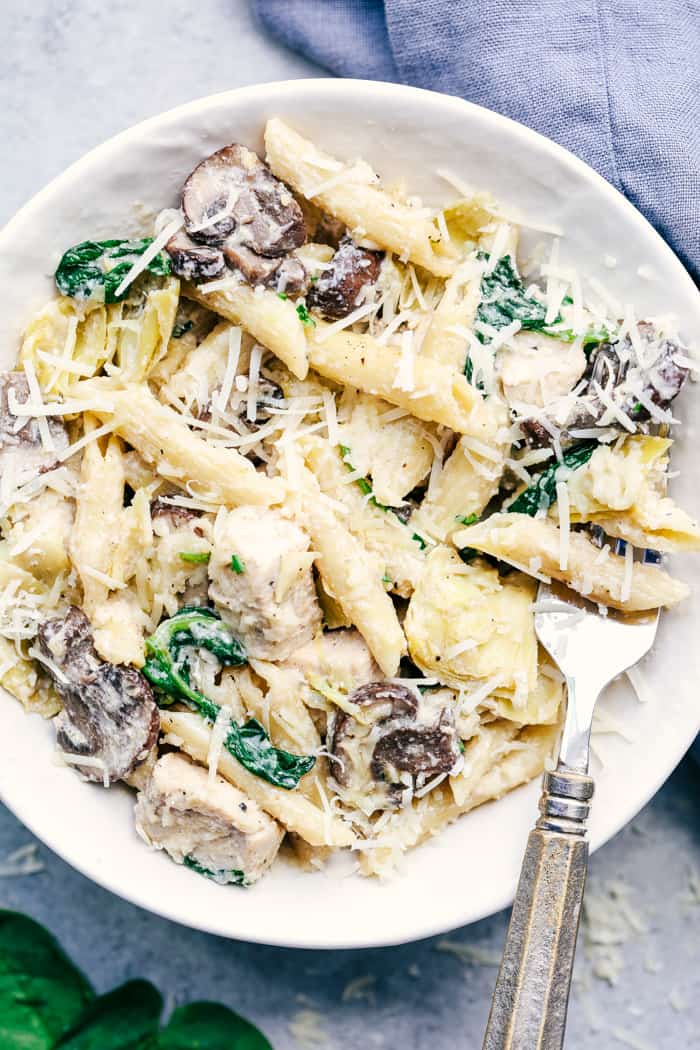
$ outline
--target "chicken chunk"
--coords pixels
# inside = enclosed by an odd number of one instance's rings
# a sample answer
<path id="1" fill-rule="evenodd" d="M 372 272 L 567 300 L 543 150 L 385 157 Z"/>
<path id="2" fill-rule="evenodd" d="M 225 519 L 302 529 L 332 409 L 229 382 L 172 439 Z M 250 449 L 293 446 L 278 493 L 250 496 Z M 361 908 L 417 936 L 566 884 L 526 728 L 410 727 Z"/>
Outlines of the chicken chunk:
<path id="1" fill-rule="evenodd" d="M 288 661 L 289 666 L 301 672 L 305 679 L 323 679 L 334 687 L 349 693 L 362 685 L 381 678 L 381 671 L 372 656 L 361 634 L 355 629 L 342 629 L 318 634 L 313 640 L 295 652 Z"/>
<path id="2" fill-rule="evenodd" d="M 500 378 L 508 404 L 521 403 L 542 407 L 564 396 L 574 388 L 586 369 L 586 356 L 581 348 L 532 332 L 523 332 L 513 337 L 513 349 L 504 350 L 499 356 Z"/>
<path id="3" fill-rule="evenodd" d="M 278 511 L 240 506 L 219 518 L 214 531 L 214 543 L 209 564 L 209 595 L 252 657 L 277 661 L 286 659 L 313 638 L 320 626 L 322 613 L 317 599 L 311 568 L 313 557 L 309 550 L 309 537 L 299 526 L 285 519 Z"/>
<path id="4" fill-rule="evenodd" d="M 232 883 L 249 885 L 259 879 L 271 865 L 279 849 L 284 833 L 280 825 L 235 787 L 218 775 L 211 784 L 206 770 L 180 753 L 169 753 L 159 759 L 147 784 L 139 793 L 135 808 L 136 829 L 143 839 L 156 849 L 164 849 L 176 863 L 184 863 L 221 884 Z"/>

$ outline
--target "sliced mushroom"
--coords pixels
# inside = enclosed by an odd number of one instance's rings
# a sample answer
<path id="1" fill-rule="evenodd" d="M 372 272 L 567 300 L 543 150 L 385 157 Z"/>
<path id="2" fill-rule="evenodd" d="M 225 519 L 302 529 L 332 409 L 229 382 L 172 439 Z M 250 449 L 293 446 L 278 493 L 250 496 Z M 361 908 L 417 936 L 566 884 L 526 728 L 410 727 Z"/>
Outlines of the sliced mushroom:
<path id="1" fill-rule="evenodd" d="M 150 515 L 153 522 L 159 519 L 165 519 L 174 527 L 186 524 L 192 520 L 202 516 L 203 511 L 196 509 L 192 509 L 177 505 L 166 503 L 162 498 L 156 498 L 150 502 Z"/>
<path id="2" fill-rule="evenodd" d="M 240 272 L 246 282 L 254 286 L 261 285 L 274 288 L 279 293 L 295 296 L 305 291 L 308 285 L 308 275 L 302 263 L 292 255 L 282 258 L 271 258 L 258 254 L 242 244 L 236 243 L 235 239 L 230 243 L 224 243 L 223 252 L 229 265 Z"/>
<path id="3" fill-rule="evenodd" d="M 255 431 L 270 421 L 272 417 L 270 409 L 284 401 L 284 393 L 280 385 L 266 376 L 260 375 L 258 383 L 257 399 L 255 403 L 255 420 L 249 420 L 247 413 L 247 392 L 233 392 L 231 400 L 231 407 L 248 429 Z"/>
<path id="4" fill-rule="evenodd" d="M 23 372 L 0 372 L 0 470 L 5 477 L 13 476 L 15 483 L 20 484 L 36 474 L 41 474 L 56 468 L 60 464 L 57 456 L 68 448 L 69 442 L 67 431 L 63 423 L 50 417 L 47 422 L 50 439 L 54 446 L 54 450 L 44 449 L 38 418 L 16 415 L 10 409 L 10 394 L 19 406 L 31 400 L 27 378 Z"/>
<path id="5" fill-rule="evenodd" d="M 214 153 L 199 164 L 190 175 L 183 188 L 182 203 L 188 234 L 199 242 L 218 245 L 235 233 L 236 242 L 261 255 L 276 257 L 287 253 L 303 244 L 306 237 L 305 223 L 301 209 L 288 188 L 277 179 L 254 152 L 239 144 L 232 144 Z"/>
<path id="6" fill-rule="evenodd" d="M 108 785 L 122 779 L 148 758 L 157 741 L 160 723 L 159 714 L 150 686 L 141 673 L 132 667 L 107 663 L 99 657 L 94 647 L 92 630 L 88 619 L 80 609 L 72 605 L 65 615 L 45 622 L 38 631 L 39 648 L 47 659 L 46 666 L 64 703 L 64 708 L 54 721 L 57 743 L 62 752 L 71 756 L 71 766 L 88 779 Z M 85 757 L 87 763 L 82 765 L 76 756 Z"/>
<path id="7" fill-rule="evenodd" d="M 139 794 L 135 809 L 136 830 L 152 847 L 165 850 L 176 863 L 185 863 L 220 883 L 253 884 L 269 868 L 278 852 L 284 833 L 280 825 L 235 787 L 219 776 L 210 783 L 207 771 L 180 753 L 169 753 L 159 759 L 147 784 Z"/>
<path id="8" fill-rule="evenodd" d="M 461 756 L 453 709 L 445 700 L 445 691 L 418 693 L 398 683 L 377 681 L 360 686 L 347 700 L 360 708 L 357 718 L 343 711 L 334 715 L 326 743 L 331 757 L 332 771 L 340 796 L 369 815 L 377 810 L 397 808 L 431 780 L 456 768 Z"/>
<path id="9" fill-rule="evenodd" d="M 166 249 L 170 257 L 173 270 L 178 276 L 190 281 L 215 278 L 225 270 L 225 261 L 223 252 L 215 247 L 196 243 L 185 232 L 181 230 L 170 238 L 166 245 Z"/>
<path id="10" fill-rule="evenodd" d="M 328 268 L 322 272 L 318 279 L 312 286 L 307 296 L 308 307 L 316 310 L 324 317 L 331 320 L 344 318 L 365 301 L 371 286 L 375 284 L 379 277 L 383 253 L 360 248 L 348 237 L 344 237 Z"/>

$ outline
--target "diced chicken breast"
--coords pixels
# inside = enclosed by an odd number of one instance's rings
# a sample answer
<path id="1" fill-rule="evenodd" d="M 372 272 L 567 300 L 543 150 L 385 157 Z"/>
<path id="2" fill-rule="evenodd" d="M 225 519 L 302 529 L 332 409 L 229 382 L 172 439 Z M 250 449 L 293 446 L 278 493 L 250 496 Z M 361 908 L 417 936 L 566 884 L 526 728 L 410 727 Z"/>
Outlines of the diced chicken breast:
<path id="1" fill-rule="evenodd" d="M 214 529 L 214 541 L 209 567 L 209 595 L 252 657 L 276 661 L 285 660 L 314 637 L 321 624 L 321 609 L 317 599 L 311 568 L 313 556 L 309 549 L 309 537 L 299 526 L 285 519 L 278 511 L 249 507 L 240 507 L 219 516 Z"/>
<path id="2" fill-rule="evenodd" d="M 307 680 L 314 678 L 323 679 L 335 687 L 347 692 L 351 692 L 363 684 L 381 679 L 383 675 L 373 658 L 361 634 L 355 629 L 342 629 L 318 634 L 311 642 L 296 651 L 288 661 L 289 666 L 301 672 Z"/>
<path id="3" fill-rule="evenodd" d="M 586 358 L 582 349 L 547 336 L 532 332 L 520 332 L 512 340 L 513 347 L 499 353 L 499 371 L 505 397 L 509 404 L 520 403 L 543 407 L 570 392 L 583 374 L 586 367 Z"/>
<path id="4" fill-rule="evenodd" d="M 239 790 L 218 775 L 210 785 L 207 771 L 182 754 L 172 752 L 159 759 L 147 784 L 139 793 L 135 809 L 136 830 L 147 843 L 157 849 L 164 849 L 176 863 L 187 863 L 221 883 L 252 883 L 258 880 L 271 865 L 279 849 L 284 833 L 281 826 Z"/>

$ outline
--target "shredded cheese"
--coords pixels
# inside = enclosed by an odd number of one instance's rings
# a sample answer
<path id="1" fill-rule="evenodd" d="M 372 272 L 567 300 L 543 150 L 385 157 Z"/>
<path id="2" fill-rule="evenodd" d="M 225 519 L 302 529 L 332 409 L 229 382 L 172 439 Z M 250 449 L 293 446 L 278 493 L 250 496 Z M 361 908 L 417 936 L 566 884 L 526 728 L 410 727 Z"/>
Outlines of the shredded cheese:
<path id="1" fill-rule="evenodd" d="M 115 292 L 115 298 L 119 298 L 126 290 L 147 268 L 165 246 L 172 236 L 180 230 L 184 224 L 184 216 L 180 215 L 166 226 L 154 239 L 150 246 L 139 256 L 131 268 L 125 275 Z"/>

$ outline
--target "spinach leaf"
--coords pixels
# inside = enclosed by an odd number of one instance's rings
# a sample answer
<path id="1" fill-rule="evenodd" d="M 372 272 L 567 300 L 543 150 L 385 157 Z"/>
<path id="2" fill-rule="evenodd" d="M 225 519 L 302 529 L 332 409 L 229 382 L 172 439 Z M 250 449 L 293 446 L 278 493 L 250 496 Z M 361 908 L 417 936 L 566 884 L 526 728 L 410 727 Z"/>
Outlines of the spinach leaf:
<path id="1" fill-rule="evenodd" d="M 243 886 L 247 885 L 245 879 L 245 873 L 241 870 L 235 869 L 227 870 L 223 869 L 214 871 L 203 866 L 192 855 L 186 855 L 183 860 L 184 865 L 199 874 L 210 879 L 221 881 L 225 881 L 232 884 Z"/>
<path id="2" fill-rule="evenodd" d="M 364 495 L 369 496 L 368 502 L 380 510 L 386 513 L 392 513 L 402 524 L 406 525 L 406 519 L 401 515 L 402 508 L 398 507 L 393 507 L 380 503 L 373 494 L 372 486 L 368 479 L 362 477 L 355 480 L 357 486 Z M 352 450 L 347 446 L 339 445 L 342 460 L 345 466 L 351 471 L 355 469 L 349 459 Z M 417 534 L 413 533 L 411 538 L 418 544 L 421 550 L 425 549 L 427 545 L 425 541 Z"/>
<path id="3" fill-rule="evenodd" d="M 560 313 L 551 324 L 545 324 L 547 306 L 539 300 L 526 294 L 525 287 L 510 256 L 503 256 L 491 272 L 481 277 L 481 300 L 477 309 L 476 320 L 498 330 L 518 319 L 523 330 L 537 331 L 547 336 L 566 342 L 572 342 L 578 337 L 573 329 L 554 328 L 563 322 Z M 582 346 L 588 354 L 593 347 L 610 338 L 608 330 L 602 326 L 592 326 L 582 335 Z M 469 382 L 473 382 L 473 364 L 468 354 L 463 372 Z M 482 344 L 487 345 L 491 340 L 489 336 L 477 331 L 476 336 Z M 488 253 L 479 252 L 477 256 L 480 260 L 488 260 Z M 570 304 L 574 301 L 567 295 L 562 303 Z M 478 389 L 483 389 L 482 384 L 477 383 Z"/>
<path id="4" fill-rule="evenodd" d="M 271 1044 L 254 1026 L 226 1007 L 211 1002 L 194 1002 L 176 1009 L 163 1029 L 160 1020 L 163 1003 L 159 992 L 146 980 L 133 980 L 96 999 L 88 981 L 66 956 L 52 936 L 39 924 L 19 913 L 0 910 L 0 1050 L 272 1050 Z"/>
<path id="5" fill-rule="evenodd" d="M 0 911 L 0 1047 L 27 1050 L 52 1050 L 58 1040 L 75 1022 L 94 996 L 88 981 L 65 955 L 53 937 L 31 918 L 9 911 Z"/>
<path id="6" fill-rule="evenodd" d="M 223 666 L 240 666 L 246 662 L 245 650 L 214 611 L 204 607 L 185 607 L 172 618 L 161 623 L 154 634 L 146 640 L 146 661 L 141 671 L 151 683 L 173 700 L 183 700 L 209 722 L 214 723 L 220 710 L 220 706 L 193 688 L 189 681 L 186 649 L 194 647 L 202 647 L 213 653 Z M 262 724 L 251 718 L 243 725 L 231 724 L 223 746 L 249 771 L 275 785 L 290 790 L 298 786 L 299 781 L 315 764 L 315 757 L 295 755 L 273 746 Z"/>
<path id="7" fill-rule="evenodd" d="M 481 301 L 477 309 L 477 320 L 498 330 L 518 319 L 523 329 L 545 331 L 546 304 L 526 294 L 524 285 L 517 272 L 510 256 L 506 255 L 499 260 L 491 272 L 483 274 L 481 281 Z M 483 343 L 490 341 L 488 337 L 477 332 L 477 337 Z M 488 253 L 479 252 L 477 256 L 480 260 L 488 260 Z"/>
<path id="8" fill-rule="evenodd" d="M 116 292 L 123 279 L 130 270 L 138 256 L 142 255 L 153 242 L 153 237 L 134 240 L 118 239 L 99 241 L 84 241 L 68 249 L 62 257 L 55 273 L 55 281 L 60 293 L 81 300 L 92 298 L 109 303 L 120 301 L 128 294 L 128 288 L 118 297 Z M 166 276 L 172 272 L 168 255 L 161 251 L 147 266 L 147 271 L 156 276 Z M 112 260 L 123 260 L 114 264 Z"/>
<path id="9" fill-rule="evenodd" d="M 152 984 L 144 980 L 132 980 L 93 1001 L 85 1011 L 76 1025 L 56 1046 L 56 1050 L 144 1050 L 153 1044 L 153 1040 L 158 1032 L 163 1003 L 161 995 Z"/>
<path id="10" fill-rule="evenodd" d="M 174 1011 L 166 1027 L 161 1033 L 157 1044 L 158 1050 L 272 1050 L 271 1044 L 256 1028 L 231 1010 L 219 1004 L 206 1002 L 193 1002 Z"/>
<path id="11" fill-rule="evenodd" d="M 527 514 L 534 517 L 539 510 L 549 508 L 556 500 L 557 473 L 562 466 L 574 470 L 586 464 L 591 457 L 598 444 L 595 440 L 580 442 L 562 454 L 562 463 L 557 462 L 552 464 L 539 475 L 534 483 L 524 490 L 507 508 L 508 512 Z"/>

